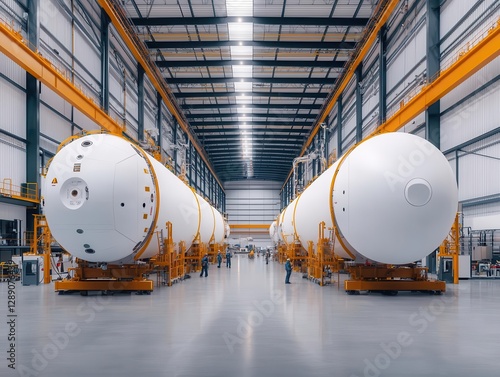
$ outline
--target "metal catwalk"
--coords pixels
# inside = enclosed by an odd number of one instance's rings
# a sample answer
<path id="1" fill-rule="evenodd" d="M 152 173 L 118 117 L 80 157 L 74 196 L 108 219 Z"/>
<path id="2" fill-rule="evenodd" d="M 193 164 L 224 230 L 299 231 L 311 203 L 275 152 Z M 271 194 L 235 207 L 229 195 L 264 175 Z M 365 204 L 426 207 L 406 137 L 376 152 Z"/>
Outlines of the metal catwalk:
<path id="1" fill-rule="evenodd" d="M 244 255 L 233 258 L 232 268 L 210 266 L 208 278 L 200 278 L 198 274 L 169 288 L 156 288 L 152 295 L 81 296 L 77 294 L 60 296 L 53 292 L 53 284 L 46 286 L 22 286 L 18 281 L 16 287 L 16 371 L 9 369 L 5 356 L 8 349 L 7 330 L 2 330 L 0 367 L 2 376 L 143 376 L 214 377 L 227 376 L 250 377 L 279 376 L 295 377 L 314 376 L 447 376 L 498 375 L 496 363 L 500 328 L 496 325 L 500 308 L 500 281 L 462 281 L 459 286 L 448 285 L 448 292 L 442 296 L 401 292 L 397 297 L 389 297 L 376 294 L 349 296 L 335 285 L 322 288 L 304 279 L 296 272 L 292 273 L 291 285 L 284 285 L 284 267 L 272 261 L 267 266 L 263 257 L 250 260 Z M 7 283 L 0 283 L 1 322 L 7 322 Z"/>

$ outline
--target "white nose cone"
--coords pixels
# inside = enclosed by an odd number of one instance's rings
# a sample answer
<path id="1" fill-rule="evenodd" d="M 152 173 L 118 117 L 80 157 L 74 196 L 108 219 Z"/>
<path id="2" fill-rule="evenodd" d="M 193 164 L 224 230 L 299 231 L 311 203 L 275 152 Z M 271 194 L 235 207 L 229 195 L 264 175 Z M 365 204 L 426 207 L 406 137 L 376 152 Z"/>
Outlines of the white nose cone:
<path id="1" fill-rule="evenodd" d="M 457 188 L 455 178 L 448 161 L 440 151 L 427 141 L 417 136 L 404 133 L 392 133 L 374 137 L 363 142 L 346 157 L 342 164 L 335 180 L 332 199 L 335 219 L 339 230 L 352 250 L 373 261 L 390 264 L 404 264 L 416 261 L 424 257 L 437 248 L 449 232 L 457 210 Z"/>
<path id="2" fill-rule="evenodd" d="M 157 198 L 153 174 L 145 156 L 142 152 L 124 139 L 107 135 L 96 134 L 83 137 L 63 147 L 56 155 L 52 161 L 46 176 L 43 191 L 44 212 L 53 237 L 75 257 L 92 262 L 117 261 L 136 253 L 144 247 L 154 226 L 157 202 Z"/>

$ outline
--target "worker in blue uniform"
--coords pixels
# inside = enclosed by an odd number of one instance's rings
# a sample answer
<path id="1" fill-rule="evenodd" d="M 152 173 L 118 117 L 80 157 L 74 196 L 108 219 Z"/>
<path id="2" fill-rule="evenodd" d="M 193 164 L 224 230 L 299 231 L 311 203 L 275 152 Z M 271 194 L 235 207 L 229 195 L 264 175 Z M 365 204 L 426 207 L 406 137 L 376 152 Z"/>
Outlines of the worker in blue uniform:
<path id="1" fill-rule="evenodd" d="M 221 267 L 222 257 L 220 250 L 217 255 L 218 266 L 216 267 L 220 268 Z"/>
<path id="2" fill-rule="evenodd" d="M 200 272 L 200 277 L 204 276 L 203 275 L 203 273 L 205 273 L 205 277 L 209 276 L 208 275 L 208 262 L 209 264 L 208 258 L 208 254 L 205 254 L 201 261 L 202 267 L 201 274 Z"/>
<path id="3" fill-rule="evenodd" d="M 226 267 L 229 268 L 227 267 L 231 268 L 231 252 L 228 250 L 226 253 Z"/>
<path id="4" fill-rule="evenodd" d="M 287 258 L 287 260 L 285 264 L 286 276 L 285 280 L 285 284 L 291 284 L 289 280 L 292 272 L 292 267 L 291 263 L 290 258 Z"/>

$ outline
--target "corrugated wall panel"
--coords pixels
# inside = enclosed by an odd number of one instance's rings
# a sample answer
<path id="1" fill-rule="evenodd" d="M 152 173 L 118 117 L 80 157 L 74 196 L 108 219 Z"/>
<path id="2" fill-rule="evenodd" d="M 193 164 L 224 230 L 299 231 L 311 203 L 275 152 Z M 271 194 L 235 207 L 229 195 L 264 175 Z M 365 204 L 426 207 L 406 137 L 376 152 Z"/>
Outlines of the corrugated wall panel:
<path id="1" fill-rule="evenodd" d="M 476 95 L 468 99 L 459 106 L 444 114 L 441 118 L 441 146 L 442 150 L 447 150 L 453 147 L 485 133 L 500 126 L 499 120 L 500 118 L 500 81 L 496 81 L 495 83 Z M 470 81 L 474 82 L 478 81 L 477 77 L 473 77 L 452 92 L 452 97 L 462 97 L 463 90 L 460 88 L 463 86 L 473 85 Z M 500 61 L 498 58 L 494 64 L 499 65 Z"/>
<path id="2" fill-rule="evenodd" d="M 138 109 L 138 104 L 137 85 L 135 81 L 133 86 L 129 81 L 127 84 L 127 93 L 126 110 L 132 117 L 132 119 L 126 119 L 135 123 L 136 124 L 137 123 Z"/>
<path id="3" fill-rule="evenodd" d="M 463 98 L 485 85 L 493 79 L 498 78 L 500 71 L 500 56 L 491 62 L 446 95 L 441 100 L 441 111 L 443 112 L 450 107 L 453 106 Z M 491 87 L 485 90 L 490 91 Z"/>
<path id="4" fill-rule="evenodd" d="M 52 140 L 47 139 L 41 135 L 40 140 L 40 148 L 45 152 L 51 156 L 55 155 L 57 149 L 60 144 L 60 142 L 56 142 Z"/>
<path id="5" fill-rule="evenodd" d="M 71 110 L 72 106 L 61 97 L 49 88 L 42 84 L 42 88 L 40 96 L 40 99 L 48 105 L 69 119 L 71 116 Z"/>
<path id="6" fill-rule="evenodd" d="M 258 181 L 240 181 L 236 182 L 229 182 L 225 184 L 226 200 L 226 210 L 228 214 L 230 224 L 240 223 L 244 224 L 259 223 L 271 223 L 279 213 L 279 192 L 281 185 L 277 183 Z"/>
<path id="7" fill-rule="evenodd" d="M 388 51 L 387 68 L 387 92 L 392 91 L 403 77 L 409 73 L 415 70 L 416 63 L 423 59 L 426 53 L 425 45 L 426 41 L 425 24 L 423 24 L 412 38 L 408 40 L 407 45 L 395 55 L 391 55 Z M 414 74 L 419 74 L 419 72 Z"/>
<path id="8" fill-rule="evenodd" d="M 110 65 L 109 70 L 110 75 L 109 80 L 109 87 L 110 97 L 112 96 L 118 100 L 118 103 L 123 103 L 123 74 L 115 69 L 114 65 Z"/>
<path id="9" fill-rule="evenodd" d="M 479 149 L 475 147 L 473 154 L 462 155 L 459 159 L 459 200 L 467 200 L 496 194 L 500 194 L 500 181 L 499 177 L 500 165 L 500 141 L 496 140 L 494 145 Z M 485 141 L 480 144 L 485 144 L 489 141 Z"/>
<path id="10" fill-rule="evenodd" d="M 447 1 L 441 9 L 440 29 L 440 33 L 444 38 L 441 45 L 442 57 L 446 65 L 446 60 L 454 56 L 470 41 L 474 40 L 492 21 L 497 20 L 500 13 L 500 6 L 496 0 L 485 0 L 481 1 Z"/>
<path id="11" fill-rule="evenodd" d="M 26 97 L 25 92 L 6 81 L 2 78 L 0 78 L 0 128 L 22 138 L 26 138 L 26 112 L 25 107 Z"/>
<path id="12" fill-rule="evenodd" d="M 486 218 L 495 220 L 489 224 L 485 226 L 481 226 L 479 229 L 500 229 L 500 224 L 497 220 L 500 213 L 500 200 L 499 202 L 487 204 L 488 205 L 479 205 L 467 207 L 463 208 L 464 222 L 464 226 L 473 226 L 473 229 L 479 230 L 478 227 L 474 227 L 474 224 L 479 222 L 484 223 Z"/>
<path id="13" fill-rule="evenodd" d="M 96 50 L 94 45 L 90 43 L 85 35 L 83 35 L 82 31 L 77 30 L 75 34 L 75 57 L 79 62 L 82 65 L 89 71 L 94 81 L 100 82 L 101 69 L 101 65 L 100 52 Z M 79 70 L 80 74 L 88 76 L 84 71 Z"/>
<path id="14" fill-rule="evenodd" d="M 4 54 L 0 54 L 0 72 L 7 77 L 19 85 L 24 88 L 26 87 L 26 75 L 25 71 L 6 56 Z"/>
<path id="15" fill-rule="evenodd" d="M 19 18 L 21 17 L 23 13 L 23 9 L 20 4 L 24 3 L 24 1 L 14 0 L 2 0 L 3 6 L 0 6 L 0 17 L 8 22 L 14 17 Z"/>
<path id="16" fill-rule="evenodd" d="M 56 113 L 42 104 L 40 107 L 40 132 L 60 142 L 71 136 L 71 130 L 70 123 L 61 117 Z"/>
<path id="17" fill-rule="evenodd" d="M 25 147 L 23 143 L 9 137 L 0 133 L 0 180 L 3 181 L 3 179 L 8 178 L 12 179 L 12 184 L 19 186 L 26 181 L 26 158 Z"/>
<path id="18" fill-rule="evenodd" d="M 39 12 L 40 24 L 52 34 L 56 40 L 68 49 L 71 50 L 72 37 L 71 28 L 71 23 L 70 19 L 65 11 L 59 7 L 55 1 L 43 1 L 40 5 Z"/>
<path id="19" fill-rule="evenodd" d="M 76 109 L 74 109 L 74 123 L 76 124 L 83 129 L 88 131 L 93 130 L 98 130 L 102 128 L 94 122 L 92 121 L 86 116 Z"/>

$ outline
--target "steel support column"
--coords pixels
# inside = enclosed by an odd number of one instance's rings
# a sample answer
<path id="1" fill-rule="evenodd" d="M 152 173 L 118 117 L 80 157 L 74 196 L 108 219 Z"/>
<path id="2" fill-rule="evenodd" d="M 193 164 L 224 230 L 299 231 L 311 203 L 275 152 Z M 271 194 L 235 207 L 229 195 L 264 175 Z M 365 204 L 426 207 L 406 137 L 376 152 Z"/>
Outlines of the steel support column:
<path id="1" fill-rule="evenodd" d="M 312 176 L 315 177 L 317 172 L 316 170 L 318 158 L 317 156 L 312 162 Z M 312 145 L 313 146 L 313 150 L 314 152 L 317 148 L 318 140 L 319 139 L 315 138 Z"/>
<path id="2" fill-rule="evenodd" d="M 178 152 L 177 148 L 178 134 L 178 123 L 176 119 L 174 117 L 173 122 L 173 143 L 174 147 L 173 152 L 174 170 L 177 175 L 179 173 L 178 168 Z M 187 159 L 187 151 L 184 151 L 185 157 L 183 158 Z M 186 163 L 186 161 L 183 162 Z"/>
<path id="3" fill-rule="evenodd" d="M 329 123 L 330 117 L 328 116 L 325 120 L 325 124 L 326 126 L 324 134 L 324 157 L 328 166 L 329 150 L 329 142 L 331 135 L 330 125 Z M 326 168 L 328 167 L 327 165 Z"/>
<path id="4" fill-rule="evenodd" d="M 362 127 L 363 123 L 362 112 L 362 78 L 363 80 L 362 71 L 362 61 L 355 70 L 356 84 L 355 92 L 356 100 L 355 107 L 356 105 L 356 143 L 359 143 L 362 139 Z"/>
<path id="5" fill-rule="evenodd" d="M 38 80 L 26 71 L 26 182 L 35 183 L 40 184 L 40 171 L 41 165 L 40 150 L 40 84 Z M 28 9 L 27 32 L 29 44 L 33 51 L 37 51 L 39 46 L 39 35 L 40 27 L 39 18 L 40 4 L 38 0 L 28 0 Z M 33 215 L 39 214 L 39 207 L 33 208 L 28 207 L 26 210 L 26 231 L 34 231 L 34 219 Z"/>
<path id="6" fill-rule="evenodd" d="M 138 81 L 137 79 L 138 91 L 138 141 L 144 141 L 144 121 L 145 103 L 144 96 L 145 98 L 144 87 L 144 80 L 145 72 L 142 66 L 138 63 L 137 67 Z"/>
<path id="7" fill-rule="evenodd" d="M 106 113 L 109 113 L 109 28 L 110 20 L 106 12 L 101 8 L 101 106 Z"/>
<path id="8" fill-rule="evenodd" d="M 427 51 L 426 56 L 427 82 L 431 83 L 440 71 L 440 0 L 427 0 L 426 3 L 426 47 Z M 437 100 L 426 109 L 425 114 L 425 138 L 439 149 L 440 147 L 440 100 Z M 426 263 L 431 273 L 435 273 L 437 268 L 436 263 L 436 250 L 427 257 Z"/>
<path id="9" fill-rule="evenodd" d="M 226 192 L 222 191 L 222 203 L 221 207 L 222 213 L 225 213 L 226 211 L 226 200 L 225 193 Z"/>
<path id="10" fill-rule="evenodd" d="M 188 153 L 189 157 L 188 159 L 189 163 L 187 171 L 189 172 L 188 183 L 191 186 L 193 186 L 193 178 L 192 180 L 193 174 L 193 157 L 191 141 L 189 139 L 188 144 Z"/>
<path id="11" fill-rule="evenodd" d="M 427 77 L 428 83 L 431 83 L 440 71 L 440 0 L 427 0 L 426 5 L 427 9 L 426 32 L 427 52 L 426 56 L 427 72 Z M 438 148 L 440 148 L 440 101 L 438 100 L 427 108 L 425 115 L 426 120 L 425 133 L 426 139 L 436 146 Z"/>
<path id="12" fill-rule="evenodd" d="M 337 158 L 339 158 L 342 154 L 342 114 L 343 110 L 342 99 L 342 95 L 339 95 L 337 102 Z"/>
<path id="13" fill-rule="evenodd" d="M 199 156 L 196 152 L 194 155 L 195 159 L 194 170 L 194 186 L 196 191 L 199 192 L 200 190 L 200 186 L 199 181 L 200 181 Z"/>
<path id="14" fill-rule="evenodd" d="M 160 152 L 160 154 L 163 154 L 163 145 L 162 124 L 163 119 L 162 112 L 162 99 L 161 95 L 157 92 L 157 109 L 156 126 L 158 131 L 157 142 Z"/>
<path id="15" fill-rule="evenodd" d="M 379 33 L 379 106 L 378 123 L 379 125 L 385 122 L 387 114 L 387 105 L 386 101 L 387 91 L 387 75 L 386 52 L 387 44 L 386 40 L 387 32 L 385 24 L 381 29 Z"/>

